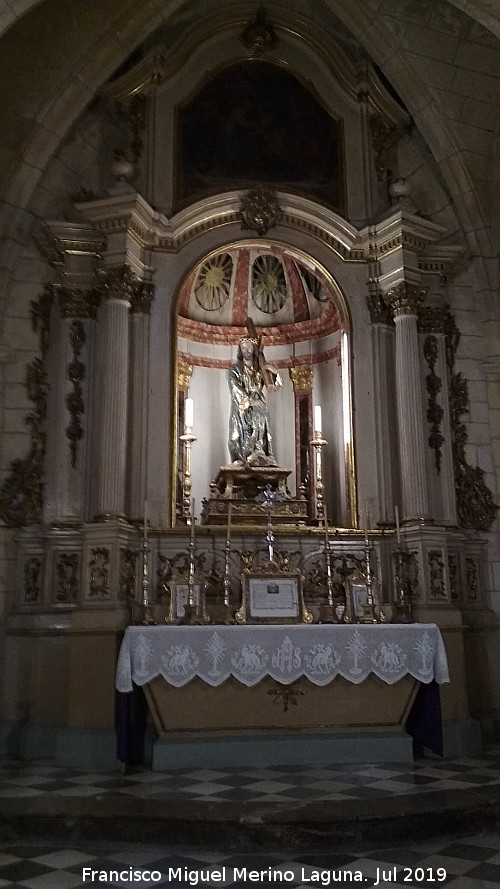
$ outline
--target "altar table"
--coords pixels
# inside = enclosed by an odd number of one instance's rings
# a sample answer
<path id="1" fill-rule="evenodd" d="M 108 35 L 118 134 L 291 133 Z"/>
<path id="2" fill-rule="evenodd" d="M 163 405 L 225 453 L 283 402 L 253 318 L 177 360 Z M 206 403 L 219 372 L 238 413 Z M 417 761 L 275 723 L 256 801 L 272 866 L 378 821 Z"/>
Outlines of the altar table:
<path id="1" fill-rule="evenodd" d="M 160 740 L 171 751 L 180 744 L 197 737 L 202 745 L 227 732 L 235 737 L 264 738 L 266 731 L 303 732 L 376 731 L 383 756 L 383 731 L 404 733 L 405 724 L 413 739 L 439 753 L 443 751 L 438 685 L 449 681 L 446 653 L 439 628 L 435 624 L 385 625 L 353 625 L 133 626 L 126 629 L 118 658 L 116 684 L 118 695 L 118 757 L 124 761 L 140 761 L 140 755 L 132 749 L 140 735 L 133 731 L 140 721 L 141 708 L 136 694 L 143 685 Z M 140 717 L 130 720 L 130 707 Z"/>
<path id="2" fill-rule="evenodd" d="M 436 680 L 439 685 L 449 681 L 446 653 L 439 628 L 433 624 L 324 625 L 168 626 L 131 626 L 126 629 L 117 664 L 116 687 L 119 692 L 131 692 L 134 684 L 142 686 L 160 675 L 170 685 L 181 687 L 197 677 L 210 686 L 219 686 L 231 676 L 246 686 L 254 686 L 268 676 L 283 684 L 293 683 L 303 676 L 316 686 L 324 686 L 340 676 L 352 683 L 362 683 L 371 672 L 388 684 L 393 684 L 408 674 L 424 684 Z"/>

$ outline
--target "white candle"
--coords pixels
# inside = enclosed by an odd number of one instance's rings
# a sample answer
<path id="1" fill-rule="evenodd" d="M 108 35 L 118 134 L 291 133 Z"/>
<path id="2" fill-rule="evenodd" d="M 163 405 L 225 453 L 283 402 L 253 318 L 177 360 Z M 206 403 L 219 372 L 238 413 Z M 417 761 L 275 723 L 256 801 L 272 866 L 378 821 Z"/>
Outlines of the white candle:
<path id="1" fill-rule="evenodd" d="M 322 434 L 322 414 L 320 405 L 316 405 L 314 408 L 314 432 L 320 435 Z"/>
<path id="2" fill-rule="evenodd" d="M 193 399 L 188 397 L 185 401 L 185 415 L 184 424 L 186 428 L 192 429 L 194 422 L 194 412 Z"/>
<path id="3" fill-rule="evenodd" d="M 395 511 L 396 530 L 397 536 L 397 543 L 399 549 L 401 546 L 400 525 L 399 518 L 399 510 L 397 505 L 394 507 Z"/>
<path id="4" fill-rule="evenodd" d="M 145 500 L 144 503 L 144 525 L 143 529 L 144 541 L 147 541 L 147 500 Z"/>

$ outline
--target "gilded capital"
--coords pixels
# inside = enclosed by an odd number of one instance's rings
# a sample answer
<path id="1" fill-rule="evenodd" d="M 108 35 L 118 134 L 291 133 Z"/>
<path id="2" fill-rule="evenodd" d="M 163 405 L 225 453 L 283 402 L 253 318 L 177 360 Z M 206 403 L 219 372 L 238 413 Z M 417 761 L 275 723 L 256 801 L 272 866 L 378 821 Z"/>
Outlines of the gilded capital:
<path id="1" fill-rule="evenodd" d="M 135 314 L 149 314 L 151 309 L 151 304 L 154 297 L 154 283 L 147 281 L 138 281 L 133 287 L 131 295 L 131 312 Z"/>
<path id="2" fill-rule="evenodd" d="M 66 318 L 95 318 L 100 301 L 100 296 L 99 291 L 93 288 L 91 289 L 71 288 L 63 286 L 58 291 L 58 298 L 61 317 Z"/>
<path id="3" fill-rule="evenodd" d="M 98 272 L 101 283 L 101 290 L 102 294 L 105 299 L 115 299 L 130 302 L 136 285 L 141 283 L 139 279 L 134 275 L 129 266 L 125 265 L 118 267 L 102 269 Z"/>
<path id="4" fill-rule="evenodd" d="M 293 385 L 294 393 L 303 393 L 310 392 L 312 387 L 313 373 L 313 368 L 309 365 L 304 365 L 300 366 L 289 368 L 289 374 Z"/>
<path id="5" fill-rule="evenodd" d="M 179 358 L 177 369 L 177 386 L 179 390 L 186 390 L 188 389 L 193 370 L 193 365 L 186 362 Z"/>
<path id="6" fill-rule="evenodd" d="M 367 305 L 370 316 L 370 320 L 372 324 L 376 324 L 393 325 L 393 315 L 391 307 L 384 299 L 380 291 L 376 290 L 369 286 L 370 293 L 367 297 Z"/>
<path id="7" fill-rule="evenodd" d="M 388 290 L 384 295 L 385 301 L 390 305 L 393 310 L 395 317 L 407 315 L 418 315 L 419 307 L 425 299 L 426 293 L 426 289 L 403 282 Z"/>

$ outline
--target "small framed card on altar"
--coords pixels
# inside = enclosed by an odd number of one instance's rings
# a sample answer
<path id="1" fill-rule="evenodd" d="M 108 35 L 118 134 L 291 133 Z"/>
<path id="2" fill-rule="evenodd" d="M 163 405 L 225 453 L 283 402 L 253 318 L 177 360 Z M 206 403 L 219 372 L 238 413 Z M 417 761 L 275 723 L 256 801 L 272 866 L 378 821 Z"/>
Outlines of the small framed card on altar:
<path id="1" fill-rule="evenodd" d="M 176 582 L 169 583 L 170 591 L 170 605 L 167 616 L 164 621 L 167 623 L 178 623 L 185 617 L 185 609 L 189 600 L 189 585 L 186 581 Z M 201 587 L 200 583 L 195 582 L 193 589 L 193 593 L 194 605 L 199 608 L 202 606 Z"/>
<path id="2" fill-rule="evenodd" d="M 304 605 L 302 589 L 302 576 L 299 571 L 282 572 L 269 570 L 270 571 L 243 572 L 241 579 L 242 585 L 242 601 L 240 609 L 236 613 L 235 617 L 238 623 L 267 623 L 278 624 L 312 622 L 312 617 Z"/>
<path id="3" fill-rule="evenodd" d="M 347 578 L 345 582 L 346 594 L 346 622 L 353 623 L 360 622 L 363 618 L 365 613 L 364 608 L 367 603 L 368 597 L 368 587 L 366 575 L 357 569 L 351 573 Z M 378 608 L 378 581 L 372 577 L 372 597 L 377 610 Z"/>

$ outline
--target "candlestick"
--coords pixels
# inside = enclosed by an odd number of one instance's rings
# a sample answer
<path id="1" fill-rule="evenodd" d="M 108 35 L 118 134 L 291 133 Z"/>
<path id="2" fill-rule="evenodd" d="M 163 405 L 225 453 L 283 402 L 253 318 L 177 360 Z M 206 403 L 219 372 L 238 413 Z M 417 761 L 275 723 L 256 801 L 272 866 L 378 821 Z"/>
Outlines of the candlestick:
<path id="1" fill-rule="evenodd" d="M 146 543 L 147 539 L 147 501 L 145 498 L 144 503 L 144 512 L 143 533 L 143 538 Z"/>
<path id="2" fill-rule="evenodd" d="M 400 523 L 399 518 L 399 510 L 397 505 L 394 507 L 395 511 L 396 529 L 397 537 L 397 541 L 398 549 L 402 548 L 401 547 Z"/>
<path id="3" fill-rule="evenodd" d="M 230 546 L 231 524 L 231 518 L 232 504 L 229 502 L 228 509 L 228 513 L 227 530 L 225 548 L 225 565 L 223 585 L 224 593 L 224 612 L 223 619 L 225 624 L 230 624 L 234 623 L 234 617 L 230 608 L 230 589 L 229 568 Z"/>

